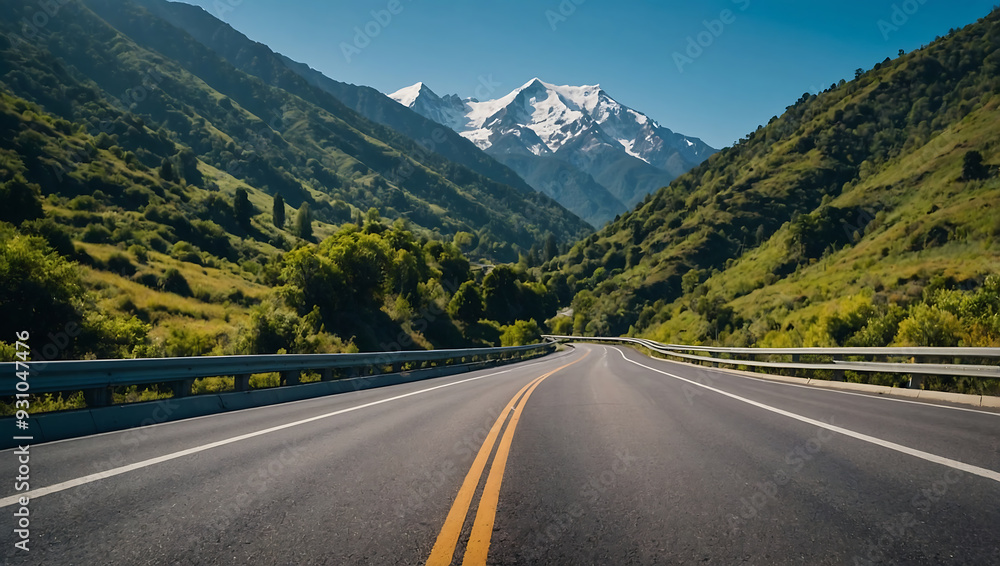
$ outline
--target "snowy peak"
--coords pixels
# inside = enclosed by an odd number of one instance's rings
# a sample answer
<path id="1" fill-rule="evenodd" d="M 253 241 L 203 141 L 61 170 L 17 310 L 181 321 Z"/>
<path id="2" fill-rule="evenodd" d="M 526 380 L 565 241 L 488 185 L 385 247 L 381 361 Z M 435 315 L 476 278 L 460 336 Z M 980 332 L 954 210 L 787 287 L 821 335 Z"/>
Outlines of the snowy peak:
<path id="1" fill-rule="evenodd" d="M 437 95 L 432 92 L 422 81 L 410 86 L 399 90 L 389 95 L 389 97 L 408 107 L 412 107 L 418 98 L 422 95 L 438 99 Z"/>
<path id="2" fill-rule="evenodd" d="M 400 90 L 388 96 L 428 118 L 451 128 L 483 150 L 509 165 L 537 189 L 546 192 L 530 180 L 537 172 L 530 163 L 532 158 L 547 160 L 555 159 L 605 188 L 625 205 L 629 207 L 716 152 L 699 139 L 678 134 L 664 127 L 644 114 L 619 103 L 597 84 L 579 86 L 551 84 L 536 77 L 502 97 L 492 100 L 461 99 L 455 95 L 439 97 L 421 83 Z"/>
<path id="3" fill-rule="evenodd" d="M 457 95 L 447 95 L 441 98 L 421 81 L 411 86 L 406 87 L 387 96 L 427 118 L 439 123 L 445 125 L 461 134 L 466 122 L 464 115 L 466 111 L 465 104 Z"/>
<path id="4" fill-rule="evenodd" d="M 698 139 L 676 134 L 645 115 L 618 102 L 597 84 L 579 86 L 551 84 L 535 77 L 501 98 L 486 101 L 464 100 L 455 95 L 439 97 L 421 82 L 388 95 L 399 103 L 454 129 L 484 150 L 490 148 L 495 141 L 503 136 L 516 135 L 532 142 L 525 148 L 536 154 L 556 152 L 579 136 L 586 134 L 592 136 L 594 124 L 627 155 L 677 175 L 683 172 L 678 170 L 677 157 L 684 163 L 696 164 L 715 151 Z M 534 135 L 526 135 L 525 129 L 531 130 Z"/>

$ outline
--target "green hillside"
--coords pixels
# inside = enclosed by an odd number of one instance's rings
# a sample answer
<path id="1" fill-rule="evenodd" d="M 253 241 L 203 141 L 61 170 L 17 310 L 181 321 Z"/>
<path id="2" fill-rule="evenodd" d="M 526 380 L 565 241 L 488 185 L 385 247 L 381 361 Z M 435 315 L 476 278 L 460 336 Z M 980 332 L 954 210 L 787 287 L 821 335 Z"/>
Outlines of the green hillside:
<path id="1" fill-rule="evenodd" d="M 239 70 L 181 30 L 129 2 L 92 1 L 66 4 L 31 42 L 20 37 L 19 21 L 37 8 L 33 3 L 3 0 L 4 12 L 13 15 L 0 24 L 10 45 L 4 50 L 0 79 L 11 92 L 66 120 L 88 123 L 91 134 L 106 130 L 124 150 L 131 151 L 147 166 L 155 166 L 176 144 L 189 148 L 201 161 L 269 194 L 279 194 L 294 208 L 307 201 L 317 219 L 339 224 L 374 206 L 390 219 L 403 218 L 447 238 L 462 230 L 478 235 L 474 255 L 501 260 L 517 259 L 518 249 L 526 249 L 551 231 L 559 241 L 570 241 L 589 231 L 587 225 L 544 195 L 500 184 L 424 150 L 408 138 L 361 117 L 327 93 L 311 85 L 274 60 L 277 75 L 263 79 Z M 153 144 L 142 135 L 147 128 L 162 141 Z M 146 126 L 129 129 L 126 115 Z"/>
<path id="2" fill-rule="evenodd" d="M 545 283 L 572 299 L 573 317 L 552 321 L 560 330 L 602 335 L 635 334 L 673 343 L 780 346 L 921 344 L 926 345 L 1000 345 L 1000 184 L 996 170 L 1000 155 L 1000 13 L 995 13 L 918 51 L 900 56 L 816 95 L 806 94 L 785 112 L 650 197 L 632 211 L 543 267 Z"/>
<path id="3" fill-rule="evenodd" d="M 522 269 L 489 266 L 492 261 L 516 257 L 545 243 L 549 259 L 559 244 L 586 232 L 586 225 L 546 197 L 502 185 L 420 149 L 409 139 L 368 121 L 289 72 L 289 91 L 238 70 L 179 30 L 129 3 L 89 2 L 114 25 L 80 3 L 69 3 L 28 38 L 17 21 L 33 14 L 34 3 L 3 1 L 0 43 L 0 359 L 10 359 L 9 336 L 28 329 L 40 350 L 54 340 L 44 359 L 405 349 L 525 342 L 538 337 L 538 326 L 526 321 L 555 314 L 556 297 Z M 73 340 L 50 339 L 70 327 Z"/>

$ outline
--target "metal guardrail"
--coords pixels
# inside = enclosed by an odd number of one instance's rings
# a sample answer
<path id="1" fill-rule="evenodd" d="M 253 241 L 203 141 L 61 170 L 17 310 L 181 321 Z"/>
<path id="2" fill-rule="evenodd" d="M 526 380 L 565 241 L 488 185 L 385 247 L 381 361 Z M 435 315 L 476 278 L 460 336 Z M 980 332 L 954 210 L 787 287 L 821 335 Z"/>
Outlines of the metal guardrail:
<path id="1" fill-rule="evenodd" d="M 250 377 L 255 374 L 280 373 L 282 385 L 298 385 L 302 371 L 319 371 L 324 382 L 335 379 L 334 370 L 346 370 L 346 377 L 358 377 L 386 368 L 398 373 L 406 363 L 416 370 L 434 364 L 484 362 L 519 359 L 527 355 L 554 350 L 555 343 L 547 343 L 512 347 L 335 354 L 254 355 L 106 360 L 85 360 L 29 362 L 29 391 L 34 394 L 83 391 L 88 407 L 106 406 L 112 404 L 112 388 L 135 385 L 171 384 L 177 397 L 189 395 L 195 379 L 210 377 L 233 376 L 235 391 L 248 391 Z M 0 396 L 13 396 L 18 393 L 16 371 L 25 369 L 14 362 L 0 363 Z"/>
<path id="2" fill-rule="evenodd" d="M 719 365 L 807 370 L 833 370 L 835 379 L 842 380 L 845 371 L 906 374 L 910 376 L 909 388 L 920 388 L 924 375 L 940 375 L 1000 379 L 1000 366 L 953 363 L 899 363 L 880 361 L 850 361 L 843 359 L 848 357 L 911 358 L 989 359 L 1000 358 L 1000 348 L 942 348 L 932 347 L 838 348 L 725 348 L 666 344 L 644 339 L 547 335 L 543 338 L 559 341 L 605 341 L 636 344 L 666 355 L 682 359 Z M 737 359 L 736 356 L 749 357 L 774 355 L 791 356 L 793 362 L 780 362 L 749 359 Z M 799 361 L 801 355 L 832 356 L 832 362 L 803 363 Z"/>

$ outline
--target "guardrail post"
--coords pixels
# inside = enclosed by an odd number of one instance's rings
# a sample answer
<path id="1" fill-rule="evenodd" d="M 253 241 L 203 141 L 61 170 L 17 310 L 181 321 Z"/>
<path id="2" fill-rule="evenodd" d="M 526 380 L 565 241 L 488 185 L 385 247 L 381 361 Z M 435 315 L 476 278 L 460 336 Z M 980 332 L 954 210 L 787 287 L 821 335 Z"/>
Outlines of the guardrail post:
<path id="1" fill-rule="evenodd" d="M 240 374 L 234 376 L 234 391 L 241 392 L 250 391 L 250 374 Z"/>
<path id="2" fill-rule="evenodd" d="M 923 375 L 915 374 L 911 374 L 908 386 L 909 389 L 920 389 L 922 385 L 924 377 Z"/>
<path id="3" fill-rule="evenodd" d="M 100 387 L 102 388 L 87 389 L 83 391 L 85 402 L 87 407 L 104 407 L 112 405 L 113 401 L 112 389 L 109 387 Z"/>
<path id="4" fill-rule="evenodd" d="M 834 369 L 832 381 L 844 381 L 845 377 L 845 371 L 841 369 Z M 832 358 L 835 362 L 844 360 L 844 355 L 835 354 Z"/>
<path id="5" fill-rule="evenodd" d="M 280 381 L 282 385 L 298 385 L 300 382 L 301 374 L 301 370 L 291 370 L 289 371 L 284 371 L 280 373 Z"/>
<path id="6" fill-rule="evenodd" d="M 173 392 L 175 398 L 191 396 L 194 379 L 185 380 L 173 382 L 171 385 Z"/>

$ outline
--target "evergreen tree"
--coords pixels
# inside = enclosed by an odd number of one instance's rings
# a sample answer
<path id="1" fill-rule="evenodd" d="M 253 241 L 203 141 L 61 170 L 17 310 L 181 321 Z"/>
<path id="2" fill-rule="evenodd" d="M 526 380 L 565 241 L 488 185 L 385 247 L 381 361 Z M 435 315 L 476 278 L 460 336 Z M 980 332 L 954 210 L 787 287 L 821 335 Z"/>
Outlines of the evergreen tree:
<path id="1" fill-rule="evenodd" d="M 283 198 L 280 194 L 275 194 L 273 202 L 272 215 L 274 226 L 280 229 L 283 229 L 286 221 L 285 212 L 285 206 Z"/>
<path id="2" fill-rule="evenodd" d="M 238 187 L 234 201 L 234 211 L 237 222 L 244 228 L 248 228 L 252 217 L 256 211 L 250 202 L 246 190 Z"/>
<path id="3" fill-rule="evenodd" d="M 466 281 L 461 285 L 448 305 L 448 312 L 454 319 L 471 324 L 477 322 L 483 315 L 483 309 L 482 298 L 479 289 L 475 283 L 471 281 Z"/>
<path id="4" fill-rule="evenodd" d="M 550 232 L 546 237 L 543 248 L 543 261 L 550 261 L 558 255 L 557 242 L 555 236 Z"/>
<path id="5" fill-rule="evenodd" d="M 303 203 L 298 210 L 295 220 L 294 231 L 297 236 L 308 241 L 313 241 L 312 222 L 312 218 L 310 208 L 308 203 Z"/>
<path id="6" fill-rule="evenodd" d="M 983 179 L 987 177 L 987 169 L 983 163 L 983 157 L 980 152 L 973 150 L 968 152 L 964 155 L 963 168 L 963 179 L 968 180 Z"/>
<path id="7" fill-rule="evenodd" d="M 171 162 L 168 158 L 164 158 L 161 163 L 159 171 L 159 177 L 165 181 L 172 182 L 176 181 L 176 177 L 174 173 L 173 166 Z"/>

